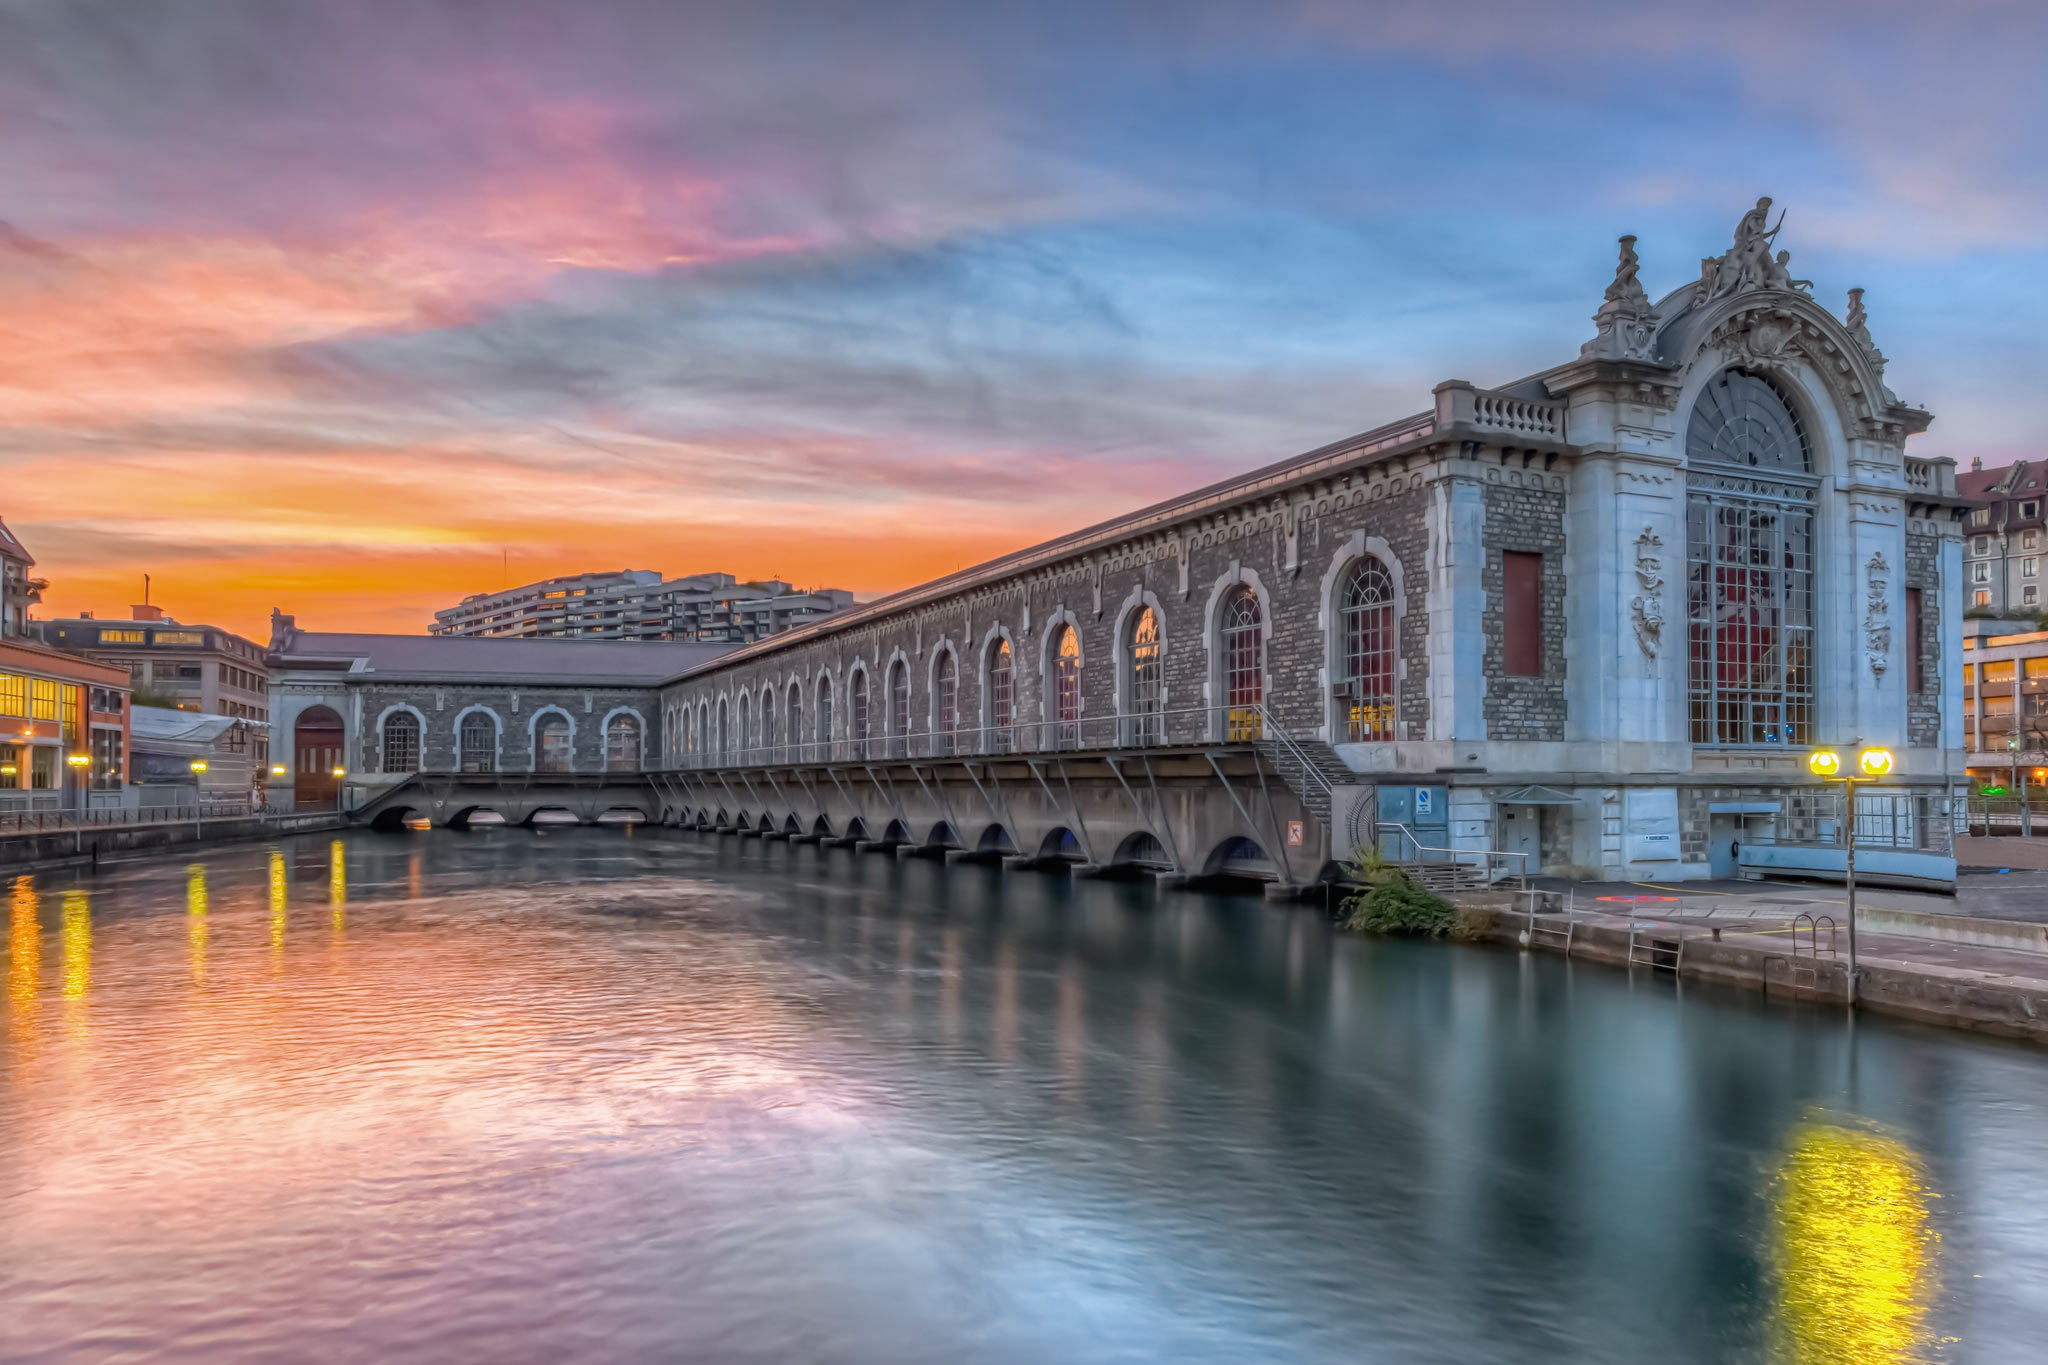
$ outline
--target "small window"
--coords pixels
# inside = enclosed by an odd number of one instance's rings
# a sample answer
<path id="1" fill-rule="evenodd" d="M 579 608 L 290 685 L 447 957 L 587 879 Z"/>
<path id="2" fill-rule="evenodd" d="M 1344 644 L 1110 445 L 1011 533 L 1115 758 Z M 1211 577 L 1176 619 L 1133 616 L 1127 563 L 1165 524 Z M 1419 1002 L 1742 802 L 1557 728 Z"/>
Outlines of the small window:
<path id="1" fill-rule="evenodd" d="M 2031 530 L 2022 533 L 2022 549 L 2029 551 L 2038 550 L 2038 532 Z"/>
<path id="2" fill-rule="evenodd" d="M 1978 508 L 1971 515 L 1971 524 L 1975 526 L 1988 526 L 1990 518 L 1989 508 Z"/>
<path id="3" fill-rule="evenodd" d="M 2037 657 L 2024 660 L 2024 676 L 2031 681 L 2048 679 L 2048 657 Z"/>
<path id="4" fill-rule="evenodd" d="M 1542 554 L 1510 551 L 1503 554 L 1503 649 L 1506 674 L 1520 676 L 1540 676 L 1543 672 L 1544 645 L 1541 603 Z"/>
<path id="5" fill-rule="evenodd" d="M 1972 583 L 1984 584 L 1989 582 L 1989 563 L 1980 562 L 1972 565 Z"/>
<path id="6" fill-rule="evenodd" d="M 2012 660 L 1986 662 L 1983 666 L 1985 682 L 2011 682 L 2015 675 L 2015 666 Z"/>
<path id="7" fill-rule="evenodd" d="M 2023 587 L 2023 602 L 2029 604 L 2037 602 L 2037 585 L 2030 584 Z"/>
<path id="8" fill-rule="evenodd" d="M 1974 538 L 1973 547 L 1973 553 L 1980 557 L 1989 554 L 1989 537 L 1980 535 Z"/>
<path id="9" fill-rule="evenodd" d="M 2028 501 L 2021 504 L 2020 512 L 2022 519 L 2030 520 L 2039 516 L 2039 503 L 2035 501 Z"/>
<path id="10" fill-rule="evenodd" d="M 1988 590 L 1977 590 L 1973 596 L 1973 605 L 1977 607 L 1988 607 L 1990 595 Z"/>

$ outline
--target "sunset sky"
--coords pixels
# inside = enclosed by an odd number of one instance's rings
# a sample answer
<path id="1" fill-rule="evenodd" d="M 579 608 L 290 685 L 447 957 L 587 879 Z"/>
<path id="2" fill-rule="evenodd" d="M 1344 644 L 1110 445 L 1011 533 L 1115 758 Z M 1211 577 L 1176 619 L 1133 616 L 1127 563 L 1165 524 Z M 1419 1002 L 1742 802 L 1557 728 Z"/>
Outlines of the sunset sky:
<path id="1" fill-rule="evenodd" d="M 43 615 L 123 611 L 148 573 L 171 611 L 264 637 L 273 604 L 313 629 L 414 630 L 465 593 L 581 569 L 723 570 L 878 593 L 1418 410 L 1441 378 L 1497 383 L 1577 354 L 1624 232 L 1635 232 L 1653 296 L 1694 277 L 1759 193 L 1790 210 L 1782 242 L 1831 308 L 1862 284 L 1893 388 L 1937 415 L 1916 451 L 1993 462 L 2047 454 L 2048 5 L 2010 4 L 1299 4 L 651 3 L 70 3 L 0 0 L 0 511 L 52 580 Z"/>

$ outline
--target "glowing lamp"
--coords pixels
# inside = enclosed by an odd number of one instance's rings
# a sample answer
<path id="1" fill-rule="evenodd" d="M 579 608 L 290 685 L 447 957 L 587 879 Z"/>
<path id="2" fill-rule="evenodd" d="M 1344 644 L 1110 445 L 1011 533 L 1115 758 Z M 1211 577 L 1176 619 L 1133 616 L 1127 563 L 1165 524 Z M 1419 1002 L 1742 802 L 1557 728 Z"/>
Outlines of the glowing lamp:
<path id="1" fill-rule="evenodd" d="M 287 773 L 285 765 L 279 764 L 273 764 L 270 771 L 273 776 L 283 776 Z"/>
<path id="2" fill-rule="evenodd" d="M 19 770 L 17 766 L 13 764 L 8 764 L 4 765 L 0 765 L 0 776 L 11 777 L 17 775 Z"/>
<path id="3" fill-rule="evenodd" d="M 345 768 L 338 766 L 332 769 L 331 775 L 337 779 L 345 778 Z"/>
<path id="4" fill-rule="evenodd" d="M 89 755 L 84 753 L 74 753 L 67 756 L 66 761 L 68 765 L 74 769 L 84 769 L 90 766 L 91 760 Z"/>
<path id="5" fill-rule="evenodd" d="M 1863 751 L 1859 756 L 1858 763 L 1863 774 L 1867 777 L 1881 777 L 1889 773 L 1893 766 L 1893 754 L 1886 748 L 1871 748 Z"/>
<path id="6" fill-rule="evenodd" d="M 202 759 L 195 759 L 190 762 L 190 770 L 196 774 L 207 772 L 208 766 L 206 761 Z"/>
<path id="7" fill-rule="evenodd" d="M 1807 760 L 1810 771 L 1815 775 L 1824 779 L 1838 777 L 1841 766 L 1841 758 L 1838 753 L 1827 750 L 1817 750 L 1810 753 Z"/>

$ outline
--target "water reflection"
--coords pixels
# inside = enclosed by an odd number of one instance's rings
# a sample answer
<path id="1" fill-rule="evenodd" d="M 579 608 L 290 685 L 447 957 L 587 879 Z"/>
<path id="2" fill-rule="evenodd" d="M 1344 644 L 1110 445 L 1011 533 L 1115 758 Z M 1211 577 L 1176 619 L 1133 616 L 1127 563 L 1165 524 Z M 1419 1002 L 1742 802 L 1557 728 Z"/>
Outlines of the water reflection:
<path id="1" fill-rule="evenodd" d="M 1777 1183 L 1776 1238 L 1780 1333 L 1789 1359 L 1801 1365 L 1897 1365 L 1922 1359 L 1929 1344 L 1926 1320 L 1934 1289 L 1933 1256 L 1940 1236 L 1932 1229 L 1921 1163 L 1907 1146 L 1890 1136 L 1833 1123 L 1807 1121 L 1796 1130 Z"/>
<path id="2" fill-rule="evenodd" d="M 1892 1362 L 1956 1334 L 1973 1360 L 2030 1360 L 2048 1313 L 2048 1235 L 2048 1058 L 1955 1035 L 1810 1012 L 1507 952 L 1346 938 L 1300 908 L 641 829 L 631 843 L 605 830 L 307 839 L 13 882 L 0 1077 L 0 1358 L 65 1359 L 112 1339 L 161 1358 L 475 1359 L 1459 1361 Z M 66 1028 L 35 1036 L 42 906 L 61 910 Z M 290 881 L 317 898 L 324 874 L 337 936 L 289 933 Z"/>

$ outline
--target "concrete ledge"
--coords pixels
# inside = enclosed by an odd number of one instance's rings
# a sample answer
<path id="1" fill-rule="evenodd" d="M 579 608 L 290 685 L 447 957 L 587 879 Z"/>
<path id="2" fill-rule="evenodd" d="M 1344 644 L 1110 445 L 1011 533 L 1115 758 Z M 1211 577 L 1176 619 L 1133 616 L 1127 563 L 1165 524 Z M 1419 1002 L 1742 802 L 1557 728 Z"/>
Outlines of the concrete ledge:
<path id="1" fill-rule="evenodd" d="M 1857 918 L 1859 931 L 1895 934 L 1954 943 L 2048 954 L 2048 924 L 1946 915 L 1908 910 L 1859 907 Z"/>
<path id="2" fill-rule="evenodd" d="M 0 866 L 21 867 L 50 862 L 72 862 L 195 845 L 236 842 L 347 828 L 346 820 L 332 812 L 311 812 L 287 816 L 227 818 L 74 831 L 34 833 L 0 839 Z"/>

